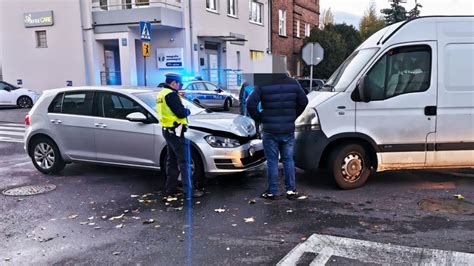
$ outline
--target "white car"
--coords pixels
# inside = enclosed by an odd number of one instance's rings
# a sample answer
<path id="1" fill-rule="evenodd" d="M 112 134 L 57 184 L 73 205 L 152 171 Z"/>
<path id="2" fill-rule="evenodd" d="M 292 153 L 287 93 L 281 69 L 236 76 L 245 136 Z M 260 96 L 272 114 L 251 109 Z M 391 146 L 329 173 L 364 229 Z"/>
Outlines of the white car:
<path id="1" fill-rule="evenodd" d="M 0 80 L 0 106 L 17 106 L 21 108 L 31 108 L 35 104 L 38 99 L 40 95 L 38 92 L 28 89 L 19 87 Z"/>

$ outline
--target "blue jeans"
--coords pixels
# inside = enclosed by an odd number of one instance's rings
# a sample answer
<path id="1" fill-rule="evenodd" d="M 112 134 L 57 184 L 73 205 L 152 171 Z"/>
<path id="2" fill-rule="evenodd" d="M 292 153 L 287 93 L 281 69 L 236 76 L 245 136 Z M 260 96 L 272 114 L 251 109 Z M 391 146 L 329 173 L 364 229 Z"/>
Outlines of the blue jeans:
<path id="1" fill-rule="evenodd" d="M 268 191 L 274 195 L 278 195 L 279 185 L 278 167 L 279 155 L 280 153 L 282 159 L 284 171 L 286 191 L 295 191 L 295 169 L 293 157 L 295 140 L 294 133 L 282 134 L 275 134 L 263 132 L 263 143 L 265 155 L 267 160 L 268 174 L 268 180 L 269 184 Z"/>

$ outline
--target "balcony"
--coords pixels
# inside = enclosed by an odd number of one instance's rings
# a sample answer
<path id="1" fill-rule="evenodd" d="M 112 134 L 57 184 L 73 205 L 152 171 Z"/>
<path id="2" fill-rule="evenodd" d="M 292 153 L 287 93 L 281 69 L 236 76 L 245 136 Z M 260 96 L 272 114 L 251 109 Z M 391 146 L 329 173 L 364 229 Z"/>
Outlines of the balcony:
<path id="1" fill-rule="evenodd" d="M 101 5 L 102 1 L 96 1 L 98 0 L 92 2 L 92 17 L 94 32 L 97 33 L 123 32 L 128 30 L 130 26 L 137 26 L 140 21 L 148 21 L 152 23 L 154 27 L 183 28 L 182 7 L 180 1 L 175 0 L 147 1 L 139 0 L 131 1 L 117 1 L 109 0 L 106 5 Z M 114 2 L 119 2 L 115 4 Z"/>

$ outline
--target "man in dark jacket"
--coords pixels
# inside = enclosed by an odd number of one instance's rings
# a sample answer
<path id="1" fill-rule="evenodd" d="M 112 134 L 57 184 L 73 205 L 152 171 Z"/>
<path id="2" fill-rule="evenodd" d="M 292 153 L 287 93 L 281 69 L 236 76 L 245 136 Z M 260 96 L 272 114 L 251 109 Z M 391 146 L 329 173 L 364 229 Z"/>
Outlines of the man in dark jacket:
<path id="1" fill-rule="evenodd" d="M 298 196 L 295 186 L 295 169 L 293 157 L 295 139 L 294 135 L 295 129 L 295 120 L 301 115 L 308 103 L 306 95 L 300 85 L 293 79 L 284 74 L 268 74 L 256 79 L 256 84 L 255 88 L 247 100 L 247 110 L 251 117 L 258 123 L 262 123 L 263 141 L 264 151 L 267 159 L 268 175 L 268 190 L 264 192 L 261 196 L 267 199 L 275 199 L 278 194 L 279 186 L 278 167 L 279 155 L 281 155 L 284 169 L 286 192 L 287 199 L 296 199 Z M 260 102 L 262 110 L 259 113 L 258 106 Z"/>

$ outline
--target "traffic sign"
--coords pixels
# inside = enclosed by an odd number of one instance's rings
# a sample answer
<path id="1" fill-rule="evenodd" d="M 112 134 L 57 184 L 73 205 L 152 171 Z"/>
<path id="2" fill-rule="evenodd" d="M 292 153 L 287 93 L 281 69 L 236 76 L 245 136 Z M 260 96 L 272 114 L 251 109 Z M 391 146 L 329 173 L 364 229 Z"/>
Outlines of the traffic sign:
<path id="1" fill-rule="evenodd" d="M 310 42 L 312 43 L 308 43 L 303 47 L 302 54 L 302 58 L 308 66 L 309 65 L 318 65 L 324 58 L 324 50 L 320 44 L 316 42 Z"/>
<path id="2" fill-rule="evenodd" d="M 143 41 L 142 44 L 142 53 L 144 57 L 150 57 L 150 54 L 151 44 L 152 43 L 148 42 Z"/>
<path id="3" fill-rule="evenodd" d="M 151 40 L 151 26 L 150 22 L 140 21 L 140 38 L 143 42 L 144 41 L 150 42 Z"/>

